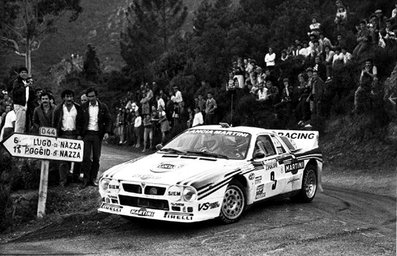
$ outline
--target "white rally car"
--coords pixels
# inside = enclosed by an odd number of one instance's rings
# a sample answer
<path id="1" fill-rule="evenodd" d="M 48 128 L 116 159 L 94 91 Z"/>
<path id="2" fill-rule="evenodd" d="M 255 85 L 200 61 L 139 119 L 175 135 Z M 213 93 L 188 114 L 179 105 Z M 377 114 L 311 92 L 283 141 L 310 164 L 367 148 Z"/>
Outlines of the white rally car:
<path id="1" fill-rule="evenodd" d="M 102 200 L 98 211 L 125 216 L 177 222 L 195 222 L 218 218 L 225 223 L 232 223 L 239 219 L 248 205 L 285 193 L 293 199 L 308 203 L 314 199 L 317 190 L 321 191 L 322 155 L 318 147 L 318 131 L 269 130 L 251 127 L 229 127 L 225 125 L 210 125 L 197 127 L 186 130 L 163 147 L 159 146 L 156 153 L 115 166 L 105 172 L 100 179 L 99 190 Z"/>

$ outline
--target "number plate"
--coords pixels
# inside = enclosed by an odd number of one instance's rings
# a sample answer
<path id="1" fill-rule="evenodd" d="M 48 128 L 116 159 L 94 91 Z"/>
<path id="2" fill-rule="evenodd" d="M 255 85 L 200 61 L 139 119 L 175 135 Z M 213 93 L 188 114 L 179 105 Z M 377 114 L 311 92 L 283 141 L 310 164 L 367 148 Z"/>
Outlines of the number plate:
<path id="1" fill-rule="evenodd" d="M 56 128 L 48 127 L 40 127 L 39 130 L 39 134 L 42 135 L 48 136 L 55 137 L 57 136 L 57 132 Z"/>

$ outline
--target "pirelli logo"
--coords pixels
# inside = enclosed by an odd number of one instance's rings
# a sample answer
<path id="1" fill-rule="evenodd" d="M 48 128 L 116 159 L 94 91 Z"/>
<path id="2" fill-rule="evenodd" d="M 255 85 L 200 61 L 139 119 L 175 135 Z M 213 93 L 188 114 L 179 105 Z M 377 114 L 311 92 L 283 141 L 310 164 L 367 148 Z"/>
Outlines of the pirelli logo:
<path id="1" fill-rule="evenodd" d="M 294 174 L 296 173 L 298 169 L 303 169 L 304 167 L 304 161 L 299 161 L 297 162 L 293 162 L 289 164 L 286 164 L 285 166 L 285 170 L 286 174 L 288 172 L 292 172 Z"/>

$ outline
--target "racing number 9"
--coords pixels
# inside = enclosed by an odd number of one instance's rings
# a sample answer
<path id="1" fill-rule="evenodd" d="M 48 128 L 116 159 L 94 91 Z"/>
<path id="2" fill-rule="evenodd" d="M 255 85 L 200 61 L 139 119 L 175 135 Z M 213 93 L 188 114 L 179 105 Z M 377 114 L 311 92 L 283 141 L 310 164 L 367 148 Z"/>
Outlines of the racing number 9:
<path id="1" fill-rule="evenodd" d="M 272 190 L 275 190 L 277 185 L 277 180 L 275 180 L 275 173 L 273 172 L 271 172 L 270 176 L 270 180 L 274 182 L 272 185 Z"/>

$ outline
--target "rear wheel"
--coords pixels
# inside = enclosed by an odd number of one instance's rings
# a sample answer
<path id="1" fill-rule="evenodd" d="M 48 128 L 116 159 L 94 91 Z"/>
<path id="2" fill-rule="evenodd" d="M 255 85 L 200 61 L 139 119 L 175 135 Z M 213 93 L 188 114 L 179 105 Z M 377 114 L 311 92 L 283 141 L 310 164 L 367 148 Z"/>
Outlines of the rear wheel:
<path id="1" fill-rule="evenodd" d="M 232 181 L 228 186 L 225 193 L 221 209 L 220 216 L 219 216 L 221 221 L 226 224 L 235 222 L 239 220 L 246 206 L 246 199 L 243 187 L 240 182 L 236 181 Z"/>
<path id="2" fill-rule="evenodd" d="M 314 199 L 317 189 L 318 185 L 316 167 L 312 166 L 314 165 L 310 165 L 306 167 L 306 168 L 303 175 L 302 187 L 298 194 L 292 197 L 291 199 L 298 201 L 307 203 L 312 201 Z"/>

